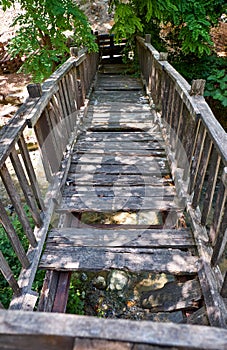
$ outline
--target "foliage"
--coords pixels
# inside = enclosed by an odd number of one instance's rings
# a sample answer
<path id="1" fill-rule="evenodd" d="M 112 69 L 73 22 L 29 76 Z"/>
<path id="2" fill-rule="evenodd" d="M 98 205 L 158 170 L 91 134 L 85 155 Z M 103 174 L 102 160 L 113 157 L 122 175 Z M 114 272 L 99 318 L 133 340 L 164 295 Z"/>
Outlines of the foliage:
<path id="1" fill-rule="evenodd" d="M 11 52 L 14 56 L 18 54 L 25 57 L 25 62 L 22 68 L 25 73 L 32 73 L 35 82 L 41 81 L 46 78 L 61 64 L 67 59 L 69 51 L 67 43 L 67 33 L 72 33 L 72 44 L 79 47 L 83 46 L 87 46 L 90 51 L 97 49 L 90 27 L 85 16 L 73 0 L 18 0 L 21 6 L 22 12 L 15 20 L 14 24 L 19 24 L 19 28 L 11 43 Z M 6 8 L 14 4 L 15 0 L 2 0 L 1 4 Z"/>
<path id="2" fill-rule="evenodd" d="M 177 57 L 170 57 L 174 66 L 186 79 L 190 84 L 193 79 L 206 79 L 205 96 L 207 97 L 211 97 L 212 99 L 220 101 L 223 107 L 227 108 L 227 85 L 226 62 L 226 58 L 219 57 L 214 54 L 209 56 L 204 56 L 198 59 L 195 55 L 185 56 L 180 55 Z"/>
<path id="3" fill-rule="evenodd" d="M 0 232 L 1 250 L 4 256 L 7 260 L 11 269 L 14 274 L 14 276 L 18 277 L 21 269 L 20 263 L 14 251 L 13 250 L 10 242 L 2 225 L 0 225 Z M 25 250 L 27 250 L 28 246 L 28 242 L 27 238 L 24 233 L 22 225 L 18 218 L 17 214 L 13 213 L 10 217 L 10 220 L 13 225 L 16 232 Z M 7 308 L 12 297 L 12 290 L 2 275 L 0 275 L 0 288 L 1 302 Z M 27 216 L 29 220 L 31 227 L 34 227 L 33 219 L 32 219 L 31 215 L 27 206 L 24 207 Z"/>
<path id="4" fill-rule="evenodd" d="M 212 74 L 208 76 L 207 81 L 206 87 L 205 96 L 209 96 L 216 100 L 220 101 L 224 107 L 227 107 L 227 76 L 226 71 L 227 70 L 224 69 L 220 70 L 214 70 Z"/>
<path id="5" fill-rule="evenodd" d="M 84 315 L 85 293 L 84 289 L 83 291 L 81 285 L 82 283 L 79 278 L 77 274 L 78 273 L 74 273 L 71 278 L 70 283 L 69 294 L 66 312 L 69 313 L 73 314 Z"/>
<path id="6" fill-rule="evenodd" d="M 196 0 L 169 0 L 165 1 L 159 0 L 147 0 L 143 1 L 137 0 L 128 0 L 127 2 L 123 0 L 111 0 L 112 8 L 115 7 L 115 24 L 112 30 L 119 36 L 123 34 L 129 38 L 139 33 L 149 33 L 149 29 L 152 36 L 152 42 L 154 37 L 156 38 L 160 31 L 162 26 L 168 24 L 171 28 L 171 41 L 176 41 L 179 48 L 185 54 L 193 53 L 199 57 L 205 54 L 210 54 L 212 43 L 210 36 L 210 29 L 217 21 L 218 16 L 222 13 L 225 2 L 224 0 L 204 0 L 200 1 Z M 123 8 L 125 13 L 123 15 Z"/>

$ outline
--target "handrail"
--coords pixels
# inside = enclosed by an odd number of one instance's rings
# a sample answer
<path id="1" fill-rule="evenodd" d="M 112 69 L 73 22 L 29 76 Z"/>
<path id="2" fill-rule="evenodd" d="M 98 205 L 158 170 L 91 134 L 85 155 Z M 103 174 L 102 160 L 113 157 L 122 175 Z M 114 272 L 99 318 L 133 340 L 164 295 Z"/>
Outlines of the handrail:
<path id="1" fill-rule="evenodd" d="M 141 71 L 148 93 L 159 112 L 159 121 L 167 146 L 167 152 L 171 165 L 174 178 L 179 195 L 185 199 L 185 206 L 193 231 L 201 261 L 199 272 L 200 281 L 208 310 L 207 311 L 211 325 L 216 326 L 226 327 L 227 323 L 226 316 L 226 307 L 221 296 L 227 295 L 227 275 L 220 273 L 219 263 L 223 257 L 227 239 L 227 146 L 227 134 L 218 122 L 206 102 L 201 91 L 197 90 L 197 86 L 204 87 L 204 81 L 195 81 L 191 86 L 166 60 L 166 55 L 160 54 L 149 42 L 149 34 L 146 41 L 141 37 L 137 37 L 137 49 Z"/>
<path id="2" fill-rule="evenodd" d="M 19 277 L 15 277 L 3 249 L 0 253 L 0 270 L 12 289 L 14 294 L 10 307 L 12 309 L 33 309 L 38 296 L 32 290 L 32 285 L 37 269 L 38 263 L 52 216 L 70 158 L 71 148 L 75 138 L 80 131 L 80 123 L 86 111 L 86 97 L 91 88 L 98 64 L 98 53 L 89 53 L 85 50 L 79 52 L 72 50 L 77 55 L 69 59 L 41 85 L 28 85 L 29 96 L 25 102 L 8 124 L 4 126 L 0 132 L 0 174 L 4 188 L 8 194 L 8 202 L 14 209 L 23 228 L 24 233 L 27 238 L 18 238 L 16 231 L 12 224 L 10 215 L 0 199 L 0 220 L 13 249 L 22 267 Z M 25 140 L 27 127 L 34 128 L 45 171 L 46 178 L 50 184 L 45 197 L 41 192 L 40 187 Z M 9 160 L 15 173 L 13 177 L 9 170 Z M 21 243 L 22 239 L 27 241 L 28 249 L 24 248 Z M 32 218 L 33 223 L 28 219 L 26 206 Z"/>

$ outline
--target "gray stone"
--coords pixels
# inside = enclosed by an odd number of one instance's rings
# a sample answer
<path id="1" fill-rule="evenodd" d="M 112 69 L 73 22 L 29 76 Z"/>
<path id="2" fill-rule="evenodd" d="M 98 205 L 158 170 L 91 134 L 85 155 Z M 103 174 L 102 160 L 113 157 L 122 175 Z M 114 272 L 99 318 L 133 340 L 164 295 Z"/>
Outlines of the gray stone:
<path id="1" fill-rule="evenodd" d="M 108 287 L 111 291 L 117 290 L 118 291 L 122 290 L 127 286 L 129 279 L 127 275 L 124 271 L 114 270 L 110 272 L 108 278 L 109 278 Z"/>
<path id="2" fill-rule="evenodd" d="M 106 281 L 104 277 L 102 276 L 96 276 L 92 281 L 93 286 L 98 289 L 100 290 L 104 290 L 106 287 Z"/>

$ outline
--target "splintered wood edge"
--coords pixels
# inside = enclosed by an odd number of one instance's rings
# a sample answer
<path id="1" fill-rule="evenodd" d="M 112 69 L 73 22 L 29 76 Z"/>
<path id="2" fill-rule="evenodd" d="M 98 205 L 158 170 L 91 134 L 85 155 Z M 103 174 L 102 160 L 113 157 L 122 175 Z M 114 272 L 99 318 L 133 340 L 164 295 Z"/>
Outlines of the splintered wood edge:
<path id="1" fill-rule="evenodd" d="M 0 310 L 0 343 L 1 349 L 7 349 L 6 340 L 10 341 L 10 345 L 14 343 L 18 346 L 25 336 L 34 344 L 34 339 L 36 344 L 43 339 L 48 336 L 55 340 L 63 338 L 72 339 L 77 337 L 85 339 L 102 339 L 108 341 L 120 341 L 134 343 L 139 343 L 162 346 L 190 347 L 190 349 L 213 349 L 225 350 L 227 347 L 227 330 L 204 326 L 186 325 L 182 325 L 167 323 L 157 323 L 149 321 L 137 321 L 125 320 L 101 319 L 94 317 L 36 312 L 10 311 Z M 57 340 L 55 350 L 61 349 L 60 345 Z"/>

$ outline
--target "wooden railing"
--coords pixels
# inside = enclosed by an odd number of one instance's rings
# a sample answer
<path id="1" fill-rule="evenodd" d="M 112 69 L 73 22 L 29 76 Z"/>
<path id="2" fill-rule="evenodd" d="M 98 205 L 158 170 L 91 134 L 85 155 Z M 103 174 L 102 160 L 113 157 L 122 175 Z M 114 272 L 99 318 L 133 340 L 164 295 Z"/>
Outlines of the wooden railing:
<path id="1" fill-rule="evenodd" d="M 37 294 L 32 291 L 32 285 L 37 269 L 38 263 L 43 247 L 55 205 L 60 193 L 60 189 L 64 179 L 64 175 L 70 161 L 70 148 L 80 130 L 80 123 L 86 112 L 86 97 L 92 84 L 97 69 L 98 57 L 96 53 L 88 54 L 85 50 L 78 52 L 73 48 L 71 53 L 75 56 L 70 58 L 42 85 L 28 85 L 29 97 L 9 123 L 1 130 L 0 139 L 0 174 L 3 186 L 8 194 L 7 204 L 11 205 L 15 211 L 22 226 L 25 237 L 19 238 L 4 204 L 0 200 L 0 221 L 22 268 L 18 279 L 14 277 L 8 258 L 7 253 L 1 243 L 0 260 L 0 268 L 4 277 L 12 288 L 14 296 L 10 305 L 10 309 L 33 309 L 37 298 Z M 27 127 L 33 127 L 36 135 L 40 153 L 45 171 L 46 178 L 50 184 L 44 199 L 38 182 L 25 140 Z M 27 207 L 33 220 L 29 220 L 26 214 Z M 9 164 L 13 169 L 15 173 L 13 178 L 12 169 L 9 171 Z M 23 247 L 21 240 L 26 243 L 27 249 Z"/>
<path id="2" fill-rule="evenodd" d="M 224 255 L 227 237 L 227 135 L 214 116 L 202 95 L 205 81 L 199 80 L 193 81 L 191 87 L 186 81 L 167 61 L 167 54 L 158 52 L 150 43 L 150 37 L 148 34 L 145 40 L 139 37 L 137 39 L 137 48 L 140 66 L 147 91 L 159 112 L 159 121 L 167 146 L 167 152 L 172 168 L 173 175 L 180 196 L 185 199 L 185 208 L 193 230 L 199 254 L 201 258 L 199 270 L 199 276 L 207 308 L 210 324 L 214 326 L 226 327 L 227 321 L 227 314 L 223 298 L 227 298 L 227 279 L 226 268 L 221 272 L 218 264 L 224 259 Z"/>

